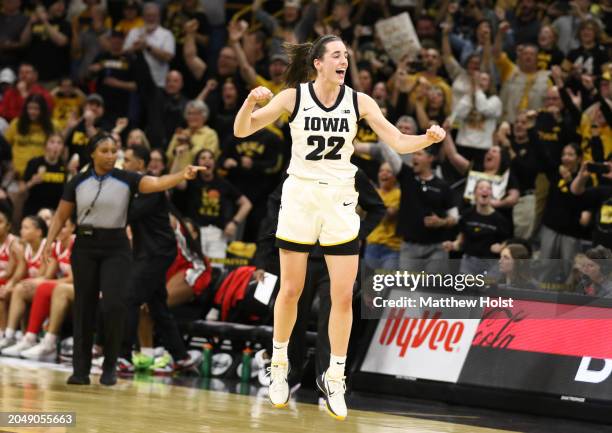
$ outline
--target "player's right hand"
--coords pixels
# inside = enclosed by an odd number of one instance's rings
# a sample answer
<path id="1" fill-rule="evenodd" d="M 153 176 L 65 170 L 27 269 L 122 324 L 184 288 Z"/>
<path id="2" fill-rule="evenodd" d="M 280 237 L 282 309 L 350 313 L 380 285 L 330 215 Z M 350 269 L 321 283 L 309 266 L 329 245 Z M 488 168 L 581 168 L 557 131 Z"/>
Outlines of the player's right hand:
<path id="1" fill-rule="evenodd" d="M 260 86 L 250 91 L 248 98 L 249 102 L 258 103 L 266 102 L 274 96 L 272 92 L 267 88 L 263 86 Z"/>
<path id="2" fill-rule="evenodd" d="M 429 127 L 425 134 L 429 140 L 433 143 L 437 143 L 443 141 L 446 135 L 446 132 L 441 126 L 437 125 L 431 125 L 433 126 Z"/>

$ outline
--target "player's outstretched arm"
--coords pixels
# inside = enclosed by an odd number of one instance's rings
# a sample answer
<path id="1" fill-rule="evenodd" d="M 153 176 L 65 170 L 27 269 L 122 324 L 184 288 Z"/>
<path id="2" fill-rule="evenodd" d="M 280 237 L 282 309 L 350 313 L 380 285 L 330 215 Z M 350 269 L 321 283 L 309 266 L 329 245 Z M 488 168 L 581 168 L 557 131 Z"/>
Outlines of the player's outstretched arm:
<path id="1" fill-rule="evenodd" d="M 430 127 L 425 134 L 419 135 L 409 135 L 403 134 L 391 123 L 385 118 L 376 102 L 369 96 L 362 93 L 358 93 L 358 98 L 359 110 L 362 116 L 368 123 L 374 132 L 379 136 L 382 141 L 401 154 L 411 153 L 427 147 L 444 139 L 446 133 L 442 127 L 435 125 Z"/>
<path id="2" fill-rule="evenodd" d="M 237 114 L 234 124 L 234 136 L 242 138 L 250 135 L 275 121 L 285 112 L 292 113 L 295 104 L 296 94 L 296 89 L 286 89 L 282 91 L 274 97 L 271 91 L 265 87 L 261 86 L 251 90 L 251 91 Z M 268 104 L 254 112 L 253 111 L 255 107 L 258 103 L 263 103 L 270 100 Z"/>

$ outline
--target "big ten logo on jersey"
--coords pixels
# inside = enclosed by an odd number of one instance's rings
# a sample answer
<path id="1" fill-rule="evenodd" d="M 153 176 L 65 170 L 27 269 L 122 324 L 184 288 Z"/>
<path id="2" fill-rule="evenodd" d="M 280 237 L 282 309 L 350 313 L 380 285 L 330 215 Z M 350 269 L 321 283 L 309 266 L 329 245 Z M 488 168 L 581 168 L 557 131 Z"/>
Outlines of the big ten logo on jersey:
<path id="1" fill-rule="evenodd" d="M 215 189 L 202 189 L 201 196 L 201 206 L 199 210 L 200 215 L 203 215 L 213 217 L 218 217 L 220 214 L 220 199 L 221 199 L 219 190 Z"/>
<path id="2" fill-rule="evenodd" d="M 254 141 L 247 141 L 239 143 L 236 149 L 238 154 L 242 156 L 246 156 L 251 157 L 257 155 L 262 155 L 265 150 L 265 144 L 260 142 Z"/>

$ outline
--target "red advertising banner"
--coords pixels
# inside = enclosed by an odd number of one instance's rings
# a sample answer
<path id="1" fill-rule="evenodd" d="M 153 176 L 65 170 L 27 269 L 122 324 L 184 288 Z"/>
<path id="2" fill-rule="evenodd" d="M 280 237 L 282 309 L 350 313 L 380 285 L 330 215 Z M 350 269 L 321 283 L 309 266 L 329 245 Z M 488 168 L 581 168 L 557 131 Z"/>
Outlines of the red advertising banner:
<path id="1" fill-rule="evenodd" d="M 612 359 L 612 325 L 611 308 L 569 305 L 526 300 L 515 300 L 513 308 L 493 309 L 486 309 L 472 342 L 472 346 L 488 347 L 560 355 L 580 357 L 585 356 L 602 359 Z"/>

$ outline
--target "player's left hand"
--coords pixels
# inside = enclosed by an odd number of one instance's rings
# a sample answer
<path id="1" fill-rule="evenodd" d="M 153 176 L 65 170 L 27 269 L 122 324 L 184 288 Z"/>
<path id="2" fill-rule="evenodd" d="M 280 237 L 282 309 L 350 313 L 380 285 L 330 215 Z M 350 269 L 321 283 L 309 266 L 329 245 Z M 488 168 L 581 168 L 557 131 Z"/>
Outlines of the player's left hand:
<path id="1" fill-rule="evenodd" d="M 425 134 L 429 140 L 433 143 L 437 143 L 443 141 L 446 135 L 446 132 L 441 126 L 437 125 L 433 125 L 429 128 L 428 128 Z"/>
<path id="2" fill-rule="evenodd" d="M 200 166 L 196 166 L 188 165 L 183 171 L 183 176 L 185 180 L 194 180 L 198 172 L 207 170 L 207 167 Z"/>

